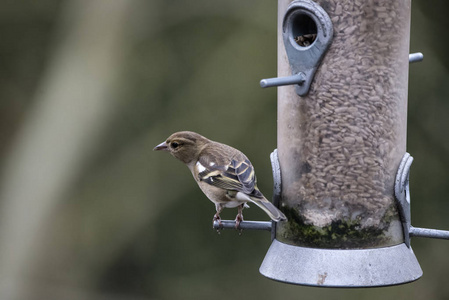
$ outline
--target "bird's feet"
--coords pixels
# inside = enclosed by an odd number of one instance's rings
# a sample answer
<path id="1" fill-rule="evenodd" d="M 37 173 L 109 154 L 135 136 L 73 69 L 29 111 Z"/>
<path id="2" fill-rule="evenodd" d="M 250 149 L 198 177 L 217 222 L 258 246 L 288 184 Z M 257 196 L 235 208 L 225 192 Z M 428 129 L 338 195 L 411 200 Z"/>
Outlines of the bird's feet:
<path id="1" fill-rule="evenodd" d="M 213 228 L 216 228 L 215 223 L 216 222 L 218 223 L 217 232 L 219 234 L 221 234 L 221 230 L 223 229 L 222 225 L 221 218 L 219 215 L 219 213 L 216 213 L 213 218 Z"/>
<path id="2" fill-rule="evenodd" d="M 235 222 L 235 229 L 239 231 L 239 235 L 241 235 L 243 230 L 243 229 L 240 228 L 240 224 L 243 220 L 243 215 L 239 212 L 236 217 Z"/>

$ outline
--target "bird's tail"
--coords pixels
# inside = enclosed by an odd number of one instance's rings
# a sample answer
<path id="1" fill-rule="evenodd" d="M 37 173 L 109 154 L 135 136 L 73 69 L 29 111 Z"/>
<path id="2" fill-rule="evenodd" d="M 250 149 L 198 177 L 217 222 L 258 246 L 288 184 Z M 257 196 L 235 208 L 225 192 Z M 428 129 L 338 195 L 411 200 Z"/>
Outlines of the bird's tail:
<path id="1" fill-rule="evenodd" d="M 263 198 L 264 199 L 251 199 L 251 201 L 261 208 L 263 210 L 264 210 L 271 219 L 276 222 L 287 220 L 286 216 L 277 208 L 269 201 L 267 199 Z"/>

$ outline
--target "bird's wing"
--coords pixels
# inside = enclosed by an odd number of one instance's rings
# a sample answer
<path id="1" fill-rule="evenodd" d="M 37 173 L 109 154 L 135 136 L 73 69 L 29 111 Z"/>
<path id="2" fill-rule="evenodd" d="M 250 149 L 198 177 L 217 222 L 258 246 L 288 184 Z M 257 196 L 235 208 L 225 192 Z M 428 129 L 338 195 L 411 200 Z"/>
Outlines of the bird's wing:
<path id="1" fill-rule="evenodd" d="M 256 178 L 253 166 L 249 160 L 245 157 L 241 159 L 237 159 L 233 158 L 229 164 L 225 165 L 221 164 L 218 162 L 212 162 L 208 160 L 200 158 L 198 162 L 201 166 L 201 170 L 198 174 L 198 179 L 211 185 L 225 189 L 241 192 L 257 198 L 263 198 L 263 196 L 256 186 Z"/>

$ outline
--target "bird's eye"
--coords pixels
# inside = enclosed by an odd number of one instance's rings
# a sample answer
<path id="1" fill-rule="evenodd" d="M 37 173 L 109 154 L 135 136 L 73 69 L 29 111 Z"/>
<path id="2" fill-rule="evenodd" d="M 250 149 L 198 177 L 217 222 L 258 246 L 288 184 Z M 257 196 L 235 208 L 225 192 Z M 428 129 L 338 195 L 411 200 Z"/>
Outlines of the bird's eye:
<path id="1" fill-rule="evenodd" d="M 173 149 L 177 149 L 175 148 L 179 147 L 179 143 L 175 142 L 173 142 L 170 144 Z"/>

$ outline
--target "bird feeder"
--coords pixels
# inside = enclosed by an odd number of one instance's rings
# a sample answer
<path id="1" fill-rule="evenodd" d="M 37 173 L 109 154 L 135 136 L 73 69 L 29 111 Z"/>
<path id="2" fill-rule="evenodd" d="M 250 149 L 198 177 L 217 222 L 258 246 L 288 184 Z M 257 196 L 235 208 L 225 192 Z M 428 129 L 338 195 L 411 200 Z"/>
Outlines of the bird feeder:
<path id="1" fill-rule="evenodd" d="M 381 0 L 373 1 L 351 0 L 279 0 L 278 37 L 278 78 L 265 79 L 260 82 L 262 87 L 278 86 L 278 146 L 271 156 L 274 178 L 274 201 L 289 219 L 272 225 L 272 244 L 260 268 L 260 272 L 268 278 L 289 283 L 315 286 L 348 287 L 386 286 L 414 281 L 422 276 L 422 271 L 410 245 L 410 236 L 423 236 L 449 239 L 449 232 L 411 227 L 410 220 L 409 171 L 413 159 L 406 151 L 408 69 L 410 61 L 422 60 L 422 54 L 409 54 L 411 0 Z M 245 224 L 249 228 L 264 227 L 257 222 Z"/>

